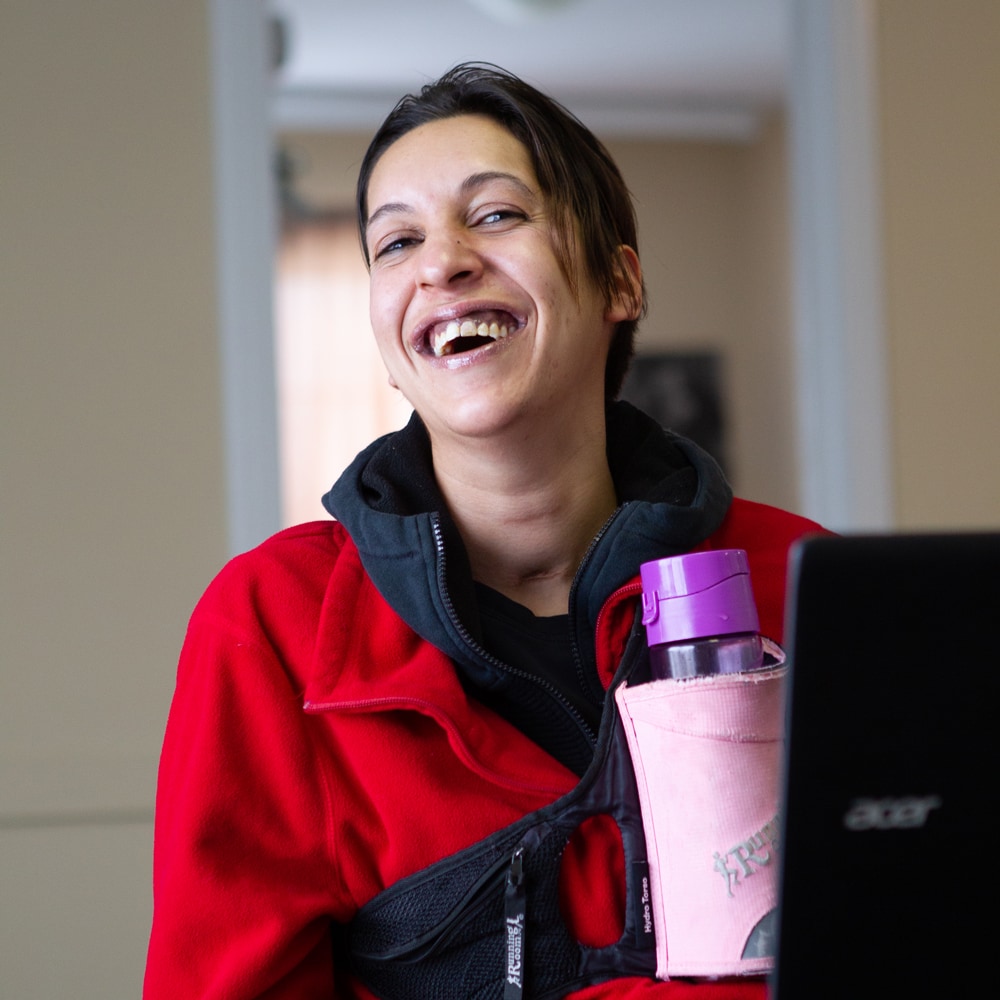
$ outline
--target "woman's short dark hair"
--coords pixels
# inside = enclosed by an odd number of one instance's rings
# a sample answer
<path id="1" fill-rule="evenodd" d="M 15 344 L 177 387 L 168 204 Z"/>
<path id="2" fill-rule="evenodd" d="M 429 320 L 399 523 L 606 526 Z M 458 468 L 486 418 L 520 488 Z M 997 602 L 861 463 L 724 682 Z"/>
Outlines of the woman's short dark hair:
<path id="1" fill-rule="evenodd" d="M 366 236 L 368 213 L 367 194 L 371 175 L 382 154 L 397 140 L 416 127 L 434 121 L 469 114 L 483 115 L 497 121 L 526 147 L 554 223 L 557 254 L 569 281 L 576 287 L 573 250 L 579 238 L 586 269 L 608 303 L 622 295 L 622 290 L 633 287 L 631 273 L 619 249 L 623 244 L 637 251 L 637 225 L 631 197 L 616 165 L 602 143 L 567 109 L 509 72 L 490 64 L 465 62 L 415 93 L 402 97 L 373 137 L 363 160 L 358 178 L 356 207 L 363 252 L 369 263 Z M 633 352 L 638 318 L 616 324 L 605 372 L 605 392 L 609 401 L 618 395 Z M 640 287 L 639 315 L 645 311 L 645 289 Z"/>

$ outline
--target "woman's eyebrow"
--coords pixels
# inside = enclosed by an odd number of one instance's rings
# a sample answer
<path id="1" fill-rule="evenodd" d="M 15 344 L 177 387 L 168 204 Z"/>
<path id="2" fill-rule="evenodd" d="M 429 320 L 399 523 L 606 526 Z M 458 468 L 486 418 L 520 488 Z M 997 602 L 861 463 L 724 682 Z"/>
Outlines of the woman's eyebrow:
<path id="1" fill-rule="evenodd" d="M 512 184 L 528 197 L 537 198 L 537 193 L 521 178 L 514 174 L 504 171 L 493 170 L 478 172 L 470 175 L 463 180 L 460 186 L 461 191 L 467 194 L 489 183 L 496 181 L 505 181 Z M 371 226 L 374 222 L 383 216 L 395 214 L 405 214 L 413 210 L 411 205 L 401 202 L 389 202 L 380 206 L 368 217 L 367 226 Z"/>
<path id="2" fill-rule="evenodd" d="M 385 215 L 405 213 L 412 211 L 412 207 L 406 203 L 398 202 L 390 202 L 382 205 L 369 215 L 366 226 L 371 226 L 376 220 Z"/>
<path id="3" fill-rule="evenodd" d="M 477 189 L 485 184 L 499 180 L 509 182 L 521 190 L 524 195 L 531 197 L 537 197 L 536 192 L 521 178 L 516 175 L 503 171 L 485 171 L 472 174 L 465 178 L 461 186 L 464 193 Z"/>

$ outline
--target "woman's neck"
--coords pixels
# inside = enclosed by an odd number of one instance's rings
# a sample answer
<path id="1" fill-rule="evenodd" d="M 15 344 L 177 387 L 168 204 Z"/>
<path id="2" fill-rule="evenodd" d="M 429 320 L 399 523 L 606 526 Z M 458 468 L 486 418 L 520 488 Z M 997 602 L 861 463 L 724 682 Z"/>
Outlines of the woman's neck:
<path id="1" fill-rule="evenodd" d="M 570 444 L 563 435 L 550 435 L 546 442 L 526 441 L 518 445 L 475 442 L 467 447 L 434 447 L 434 465 L 438 482 L 467 549 L 474 578 L 542 616 L 565 613 L 574 575 L 592 540 L 616 507 L 617 500 L 606 457 L 603 421 L 600 426 L 576 435 Z"/>

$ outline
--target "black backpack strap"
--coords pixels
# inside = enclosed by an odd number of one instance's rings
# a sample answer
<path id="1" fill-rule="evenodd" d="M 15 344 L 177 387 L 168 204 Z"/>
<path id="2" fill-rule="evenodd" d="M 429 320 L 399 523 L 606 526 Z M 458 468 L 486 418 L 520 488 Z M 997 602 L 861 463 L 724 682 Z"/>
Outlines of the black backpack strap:
<path id="1" fill-rule="evenodd" d="M 480 842 L 390 886 L 364 906 L 347 927 L 347 944 L 355 974 L 382 1000 L 425 996 L 443 1000 L 514 1000 L 562 997 L 572 989 L 624 975 L 654 975 L 656 966 L 654 933 L 649 919 L 645 846 L 636 785 L 626 740 L 613 696 L 607 696 L 595 758 L 579 784 L 567 795 Z M 621 831 L 626 865 L 626 919 L 622 939 L 605 948 L 590 948 L 579 943 L 567 930 L 559 906 L 559 874 L 562 854 L 572 834 L 584 820 L 597 815 L 610 815 Z M 645 651 L 645 641 L 634 633 L 615 684 L 630 672 L 625 665 Z"/>

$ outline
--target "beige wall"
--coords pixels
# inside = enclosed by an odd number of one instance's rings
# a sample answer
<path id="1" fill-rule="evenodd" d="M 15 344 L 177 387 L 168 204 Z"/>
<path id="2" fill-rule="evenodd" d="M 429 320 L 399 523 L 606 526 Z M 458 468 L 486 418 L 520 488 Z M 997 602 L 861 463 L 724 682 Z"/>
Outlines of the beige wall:
<path id="1" fill-rule="evenodd" d="M 641 331 L 639 350 L 706 349 L 718 351 L 722 359 L 730 478 L 738 494 L 794 510 L 798 501 L 792 420 L 789 284 L 788 196 L 785 137 L 782 120 L 775 115 L 752 142 L 608 142 L 636 199 L 642 258 L 650 296 L 650 309 Z"/>
<path id="2" fill-rule="evenodd" d="M 149 855 L 156 760 L 185 622 L 201 589 L 224 558 L 226 541 L 216 322 L 207 16 L 204 1 L 71 3 L 58 0 L 4 0 L 0 17 L 0 191 L 0 338 L 0 455 L 0 587 L 0 996 L 44 999 L 68 995 L 105 1000 L 138 996 L 150 908 Z"/>
<path id="3" fill-rule="evenodd" d="M 890 356 L 897 518 L 900 528 L 1000 526 L 1000 164 L 1000 5 L 994 0 L 879 0 L 877 6 L 887 331 Z"/>

